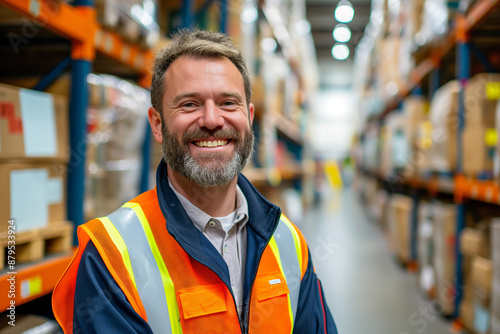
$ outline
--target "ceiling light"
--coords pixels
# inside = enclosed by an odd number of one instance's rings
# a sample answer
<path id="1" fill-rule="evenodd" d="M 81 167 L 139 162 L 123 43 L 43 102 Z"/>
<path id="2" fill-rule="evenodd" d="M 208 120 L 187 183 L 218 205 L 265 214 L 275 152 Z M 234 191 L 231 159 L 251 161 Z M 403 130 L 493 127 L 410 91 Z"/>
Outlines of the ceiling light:
<path id="1" fill-rule="evenodd" d="M 261 48 L 266 52 L 273 52 L 276 50 L 277 46 L 277 42 L 272 38 L 264 38 L 261 42 Z"/>
<path id="2" fill-rule="evenodd" d="M 351 22 L 353 18 L 354 14 L 354 9 L 349 1 L 345 0 L 341 0 L 338 4 L 335 10 L 335 15 L 334 13 L 335 18 L 338 22 L 347 23 Z"/>
<path id="3" fill-rule="evenodd" d="M 258 17 L 258 12 L 257 8 L 255 4 L 246 4 L 241 14 L 241 20 L 246 23 L 251 23 L 256 21 Z"/>
<path id="4" fill-rule="evenodd" d="M 351 32 L 348 26 L 344 24 L 337 24 L 333 31 L 333 38 L 338 42 L 344 43 L 349 41 L 351 37 Z"/>
<path id="5" fill-rule="evenodd" d="M 350 52 L 348 47 L 347 46 L 347 45 L 341 43 L 337 43 L 333 46 L 332 51 L 332 55 L 335 59 L 340 60 L 344 60 L 348 58 Z"/>

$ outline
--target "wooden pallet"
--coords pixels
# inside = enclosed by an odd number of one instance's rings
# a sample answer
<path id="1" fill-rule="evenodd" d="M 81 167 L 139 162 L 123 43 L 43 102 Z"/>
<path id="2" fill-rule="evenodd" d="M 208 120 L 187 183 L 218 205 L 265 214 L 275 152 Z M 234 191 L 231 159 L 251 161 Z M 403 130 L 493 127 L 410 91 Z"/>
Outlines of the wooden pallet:
<path id="1" fill-rule="evenodd" d="M 74 225 L 70 222 L 64 221 L 63 222 L 51 223 L 46 227 L 27 231 L 19 232 L 15 234 L 15 264 L 19 264 L 32 262 L 40 260 L 45 256 L 70 250 L 72 246 Z M 7 231 L 0 234 L 0 271 L 4 269 L 7 263 L 8 257 L 6 256 L 8 252 L 9 241 Z"/>

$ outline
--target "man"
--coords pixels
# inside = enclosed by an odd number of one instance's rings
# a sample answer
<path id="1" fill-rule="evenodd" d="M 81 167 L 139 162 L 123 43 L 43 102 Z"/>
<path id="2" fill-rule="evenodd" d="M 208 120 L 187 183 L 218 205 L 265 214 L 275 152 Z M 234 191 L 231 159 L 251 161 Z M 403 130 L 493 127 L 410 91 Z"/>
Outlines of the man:
<path id="1" fill-rule="evenodd" d="M 251 125 L 254 115 L 254 106 L 249 102 L 251 97 L 249 76 L 241 54 L 225 34 L 200 31 L 181 31 L 167 48 L 158 54 L 155 61 L 151 92 L 152 107 L 148 111 L 149 120 L 155 139 L 162 144 L 164 159 L 158 167 L 156 188 L 140 195 L 107 217 L 95 219 L 81 226 L 78 231 L 80 247 L 72 263 L 55 289 L 53 299 L 54 314 L 66 333 L 336 333 L 335 325 L 325 302 L 320 282 L 316 277 L 307 245 L 300 231 L 283 216 L 280 209 L 263 198 L 240 172 L 251 157 L 254 139 Z"/>

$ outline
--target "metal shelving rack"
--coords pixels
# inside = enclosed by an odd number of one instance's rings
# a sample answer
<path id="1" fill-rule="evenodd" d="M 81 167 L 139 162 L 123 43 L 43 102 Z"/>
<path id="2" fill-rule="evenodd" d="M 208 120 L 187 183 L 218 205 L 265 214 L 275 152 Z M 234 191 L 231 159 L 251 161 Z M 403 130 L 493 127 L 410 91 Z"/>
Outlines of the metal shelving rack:
<path id="1" fill-rule="evenodd" d="M 420 189 L 427 190 L 431 197 L 435 197 L 439 193 L 453 195 L 453 200 L 457 207 L 456 251 L 456 274 L 455 287 L 463 287 L 462 262 L 462 256 L 460 250 L 460 236 L 465 226 L 466 205 L 465 200 L 473 200 L 500 205 L 500 187 L 496 182 L 472 179 L 463 175 L 463 132 L 465 124 L 464 90 L 470 75 L 471 60 L 470 53 L 470 34 L 500 6 L 500 0 L 477 0 L 467 11 L 458 13 L 454 25 L 448 34 L 436 45 L 440 46 L 431 51 L 429 56 L 422 60 L 411 73 L 410 80 L 400 90 L 399 94 L 389 101 L 378 119 L 381 120 L 398 107 L 403 100 L 413 91 L 418 88 L 425 78 L 429 75 L 430 91 L 432 95 L 439 86 L 440 67 L 443 58 L 455 48 L 456 60 L 456 77 L 461 85 L 459 96 L 457 137 L 457 166 L 455 174 L 450 178 L 444 178 L 434 175 L 427 178 L 413 177 L 397 179 L 397 183 L 406 185 L 413 189 Z M 456 288 L 454 319 L 458 320 L 458 312 L 463 290 Z M 417 221 L 417 210 L 413 210 L 411 219 L 413 232 Z M 416 246 L 412 243 L 412 259 L 416 261 Z M 379 175 L 372 175 L 383 181 L 385 176 Z M 414 199 L 414 204 L 418 204 L 418 198 Z M 459 325 L 459 320 L 454 324 Z"/>
<path id="2" fill-rule="evenodd" d="M 67 198 L 67 219 L 77 226 L 83 223 L 84 183 L 85 154 L 86 146 L 86 117 L 89 93 L 86 79 L 91 70 L 91 66 L 96 56 L 97 51 L 137 72 L 140 78 L 138 83 L 145 88 L 150 85 L 153 54 L 152 50 L 144 50 L 133 44 L 124 41 L 119 35 L 102 27 L 96 20 L 95 10 L 91 0 L 77 0 L 73 6 L 55 1 L 35 0 L 0 0 L 0 5 L 10 9 L 35 22 L 62 37 L 71 41 L 71 56 L 65 59 L 44 77 L 40 80 L 35 89 L 42 90 L 52 83 L 70 66 L 71 70 L 71 84 L 69 110 L 71 159 L 68 165 Z M 51 292 L 60 277 L 72 258 L 74 252 L 70 253 L 46 259 L 38 263 L 23 266 L 17 271 L 16 280 L 18 292 L 23 282 L 35 279 L 40 281 L 40 287 L 36 294 L 24 296 L 17 292 L 15 300 L 17 306 Z M 145 150 L 141 187 L 147 187 L 147 179 L 149 155 L 149 149 Z M 0 290 L 8 291 L 8 273 L 0 276 Z M 9 300 L 3 298 L 0 303 L 0 310 L 7 310 Z M 146 136 L 144 148 L 149 148 L 149 138 Z"/>

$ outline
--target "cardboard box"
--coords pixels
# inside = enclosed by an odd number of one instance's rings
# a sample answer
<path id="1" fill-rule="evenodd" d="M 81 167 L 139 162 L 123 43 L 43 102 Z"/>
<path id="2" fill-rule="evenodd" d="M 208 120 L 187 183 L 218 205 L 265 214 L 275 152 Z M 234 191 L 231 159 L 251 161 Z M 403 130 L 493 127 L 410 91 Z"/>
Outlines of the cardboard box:
<path id="1" fill-rule="evenodd" d="M 50 163 L 25 164 L 19 163 L 0 163 L 0 183 L 2 186 L 0 189 L 0 233 L 7 231 L 9 219 L 13 218 L 16 222 L 17 232 L 19 232 L 46 226 L 51 222 L 58 222 L 66 219 L 66 188 L 67 168 L 65 164 L 55 162 Z"/>
<path id="2" fill-rule="evenodd" d="M 500 74 L 496 74 L 480 73 L 468 80 L 465 90 L 465 126 L 474 125 L 483 125 L 491 128 L 495 123 L 496 109 L 497 103 L 500 97 Z"/>
<path id="3" fill-rule="evenodd" d="M 492 175 L 495 155 L 497 133 L 492 124 L 491 123 L 488 127 L 482 124 L 470 124 L 465 127 L 463 134 L 464 154 L 463 167 L 465 174 L 475 176 L 480 173 L 487 173 Z"/>
<path id="4" fill-rule="evenodd" d="M 470 331 L 474 328 L 474 305 L 473 301 L 463 300 L 460 305 L 459 312 L 460 318 L 465 328 L 466 329 Z"/>
<path id="5" fill-rule="evenodd" d="M 56 160 L 66 163 L 69 159 L 69 130 L 67 102 L 65 98 L 41 92 L 0 84 L 0 161 L 16 159 L 21 160 L 41 161 Z"/>
<path id="6" fill-rule="evenodd" d="M 489 305 L 492 287 L 492 264 L 491 260 L 479 256 L 475 256 L 472 261 L 472 289 L 477 300 L 481 301 L 485 305 Z"/>
<path id="7" fill-rule="evenodd" d="M 472 256 L 478 255 L 486 258 L 490 256 L 489 245 L 489 241 L 487 233 L 483 231 L 477 229 L 466 227 L 462 232 L 460 238 L 460 249 L 463 255 L 467 255 Z"/>
<path id="8" fill-rule="evenodd" d="M 390 201 L 388 217 L 389 229 L 389 243 L 392 250 L 397 256 L 400 261 L 404 263 L 410 260 L 410 231 L 411 227 L 410 214 L 413 203 L 411 197 L 400 195 L 393 195 Z"/>
<path id="9" fill-rule="evenodd" d="M 411 96 L 406 98 L 403 102 L 403 112 L 406 118 L 405 125 L 405 132 L 409 142 L 412 148 L 417 147 L 416 142 L 419 129 L 421 123 L 427 120 L 427 115 L 428 105 L 427 101 L 424 97 L 418 96 Z"/>

